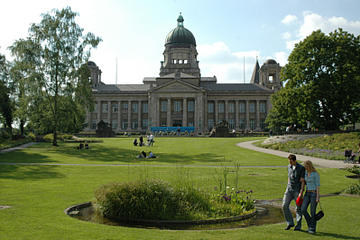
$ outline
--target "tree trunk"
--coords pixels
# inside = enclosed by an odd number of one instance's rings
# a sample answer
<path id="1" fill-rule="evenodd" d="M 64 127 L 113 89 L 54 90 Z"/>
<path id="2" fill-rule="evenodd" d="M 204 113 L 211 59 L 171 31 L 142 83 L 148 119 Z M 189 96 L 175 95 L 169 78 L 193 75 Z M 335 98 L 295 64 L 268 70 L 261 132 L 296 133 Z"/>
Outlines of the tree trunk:
<path id="1" fill-rule="evenodd" d="M 24 134 L 24 126 L 25 122 L 22 118 L 22 120 L 20 120 L 20 127 L 21 135 L 23 138 Z"/>

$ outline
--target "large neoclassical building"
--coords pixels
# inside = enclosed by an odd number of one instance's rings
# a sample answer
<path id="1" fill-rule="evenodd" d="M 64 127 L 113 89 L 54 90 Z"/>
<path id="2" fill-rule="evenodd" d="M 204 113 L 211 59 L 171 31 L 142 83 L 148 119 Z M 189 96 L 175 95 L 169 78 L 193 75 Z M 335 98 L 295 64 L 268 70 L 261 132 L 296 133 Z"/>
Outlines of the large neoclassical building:
<path id="1" fill-rule="evenodd" d="M 183 26 L 184 18 L 180 15 L 177 20 L 177 27 L 171 31 L 166 37 L 165 43 L 164 58 L 161 62 L 159 77 L 145 77 L 142 84 L 106 84 L 101 81 L 101 71 L 93 61 L 88 63 L 91 73 L 93 93 L 95 100 L 95 110 L 87 113 L 88 126 L 84 131 L 95 131 L 98 122 L 102 120 L 110 124 L 115 132 L 140 132 L 149 131 L 163 127 L 189 127 L 197 134 L 202 134 L 209 131 L 216 123 L 226 120 L 231 129 L 242 130 L 264 130 L 264 122 L 271 105 L 270 96 L 281 87 L 280 76 L 280 66 L 274 59 L 269 59 L 260 67 L 257 60 L 249 83 L 233 83 L 217 83 L 217 77 L 201 77 L 195 39 L 193 34 Z"/>

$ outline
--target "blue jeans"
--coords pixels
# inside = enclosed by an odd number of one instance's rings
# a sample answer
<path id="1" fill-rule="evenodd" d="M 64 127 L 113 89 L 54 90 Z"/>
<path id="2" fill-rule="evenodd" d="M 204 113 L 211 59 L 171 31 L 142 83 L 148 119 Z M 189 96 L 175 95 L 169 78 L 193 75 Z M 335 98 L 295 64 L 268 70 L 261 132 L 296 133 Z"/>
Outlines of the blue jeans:
<path id="1" fill-rule="evenodd" d="M 299 192 L 300 191 L 292 190 L 288 190 L 288 188 L 284 194 L 282 206 L 285 219 L 286 219 L 287 225 L 294 226 L 294 224 L 293 217 L 289 208 L 289 206 L 292 200 L 295 200 L 295 202 L 298 196 Z M 301 207 L 298 207 L 296 204 L 296 217 L 297 225 L 294 227 L 297 229 L 301 229 L 301 219 L 302 221 Z"/>
<path id="2" fill-rule="evenodd" d="M 301 211 L 305 218 L 308 226 L 308 230 L 311 231 L 316 231 L 316 219 L 315 219 L 317 203 L 316 200 L 316 192 L 306 192 L 304 196 L 303 202 L 301 207 Z M 309 205 L 310 205 L 310 215 L 307 210 Z"/>

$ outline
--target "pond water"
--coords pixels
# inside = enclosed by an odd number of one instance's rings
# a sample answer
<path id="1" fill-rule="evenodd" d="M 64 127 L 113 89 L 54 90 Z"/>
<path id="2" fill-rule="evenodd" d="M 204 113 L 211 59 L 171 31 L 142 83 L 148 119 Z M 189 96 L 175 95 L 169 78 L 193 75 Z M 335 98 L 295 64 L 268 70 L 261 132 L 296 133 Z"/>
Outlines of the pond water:
<path id="1" fill-rule="evenodd" d="M 79 211 L 77 215 L 71 216 L 80 220 L 109 225 L 116 226 L 121 226 L 141 228 L 156 229 L 184 230 L 215 230 L 224 229 L 243 228 L 245 227 L 279 223 L 284 221 L 282 210 L 280 207 L 274 206 L 265 202 L 256 205 L 258 211 L 255 216 L 248 219 L 233 222 L 229 222 L 212 224 L 195 225 L 187 224 L 169 224 L 163 223 L 159 224 L 153 223 L 135 224 L 129 223 L 119 222 L 105 218 L 101 216 L 95 212 L 93 207 L 89 206 L 78 209 Z"/>

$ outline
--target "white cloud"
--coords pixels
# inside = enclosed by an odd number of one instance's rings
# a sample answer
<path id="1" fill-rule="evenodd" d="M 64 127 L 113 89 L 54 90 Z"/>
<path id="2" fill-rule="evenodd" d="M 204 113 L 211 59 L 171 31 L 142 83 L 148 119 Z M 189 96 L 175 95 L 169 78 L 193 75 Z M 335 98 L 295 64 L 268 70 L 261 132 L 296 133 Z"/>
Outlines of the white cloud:
<path id="1" fill-rule="evenodd" d="M 335 17 L 335 16 L 328 18 L 319 15 L 319 14 L 308 12 L 304 12 L 303 15 L 304 19 L 302 24 L 299 30 L 299 37 L 304 38 L 311 34 L 312 32 L 320 29 L 323 32 L 327 34 L 339 28 L 343 28 L 345 30 L 357 35 L 360 34 L 360 21 L 350 21 L 342 17 Z"/>
<path id="2" fill-rule="evenodd" d="M 292 33 L 286 32 L 282 34 L 283 39 L 287 40 L 291 38 L 292 35 L 290 34 Z"/>
<path id="3" fill-rule="evenodd" d="M 202 76 L 211 76 L 215 75 L 220 83 L 244 83 L 244 66 L 245 68 L 245 82 L 249 82 L 255 65 L 255 61 L 256 57 L 260 58 L 260 51 L 255 50 L 251 51 L 238 52 L 234 52 L 223 42 L 214 42 L 216 43 L 198 45 L 197 49 L 199 53 L 199 57 L 201 72 Z M 244 56 L 245 58 L 245 65 L 244 62 Z"/>
<path id="4" fill-rule="evenodd" d="M 284 52 L 276 52 L 275 55 L 275 60 L 282 66 L 286 65 L 288 61 L 287 62 L 288 54 Z"/>
<path id="5" fill-rule="evenodd" d="M 294 15 L 289 15 L 285 16 L 283 20 L 281 22 L 284 24 L 288 25 L 296 21 L 297 19 L 298 18 Z"/>

